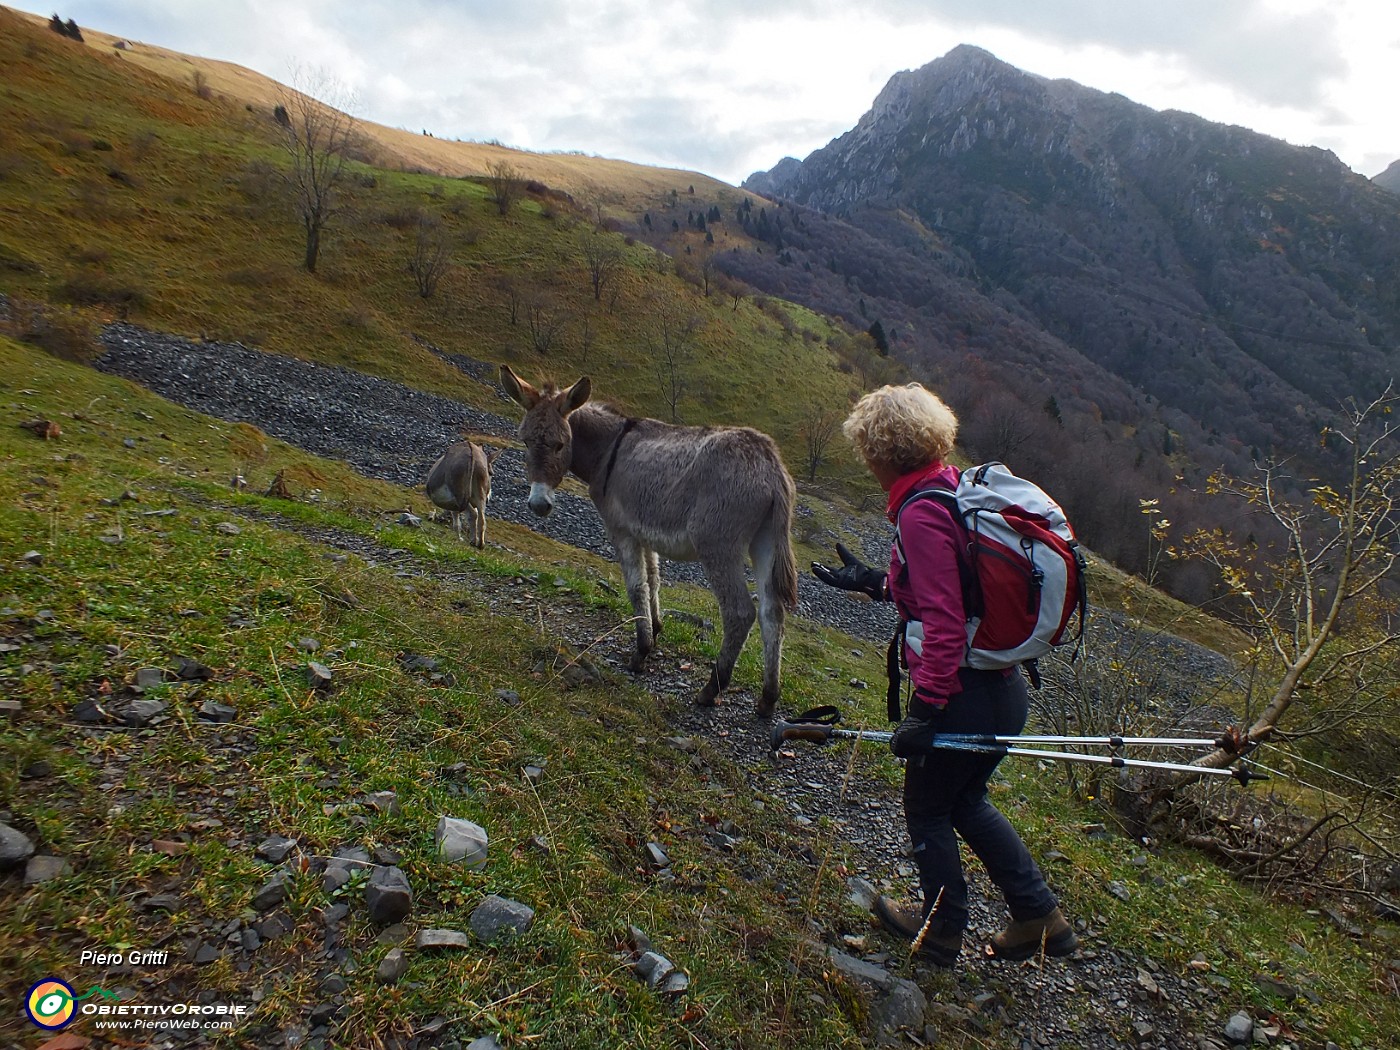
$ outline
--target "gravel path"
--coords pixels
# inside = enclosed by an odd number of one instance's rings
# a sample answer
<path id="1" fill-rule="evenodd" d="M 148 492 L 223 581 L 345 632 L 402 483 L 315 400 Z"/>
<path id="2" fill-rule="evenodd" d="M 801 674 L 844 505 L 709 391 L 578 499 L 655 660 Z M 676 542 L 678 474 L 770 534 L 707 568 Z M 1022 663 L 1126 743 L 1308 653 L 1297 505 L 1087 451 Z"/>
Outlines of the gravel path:
<path id="1" fill-rule="evenodd" d="M 132 379 L 174 402 L 226 420 L 246 422 L 305 450 L 345 461 L 365 475 L 417 488 L 433 459 L 465 429 L 501 437 L 515 436 L 515 415 L 496 415 L 355 372 L 262 353 L 236 344 L 197 343 L 119 323 L 106 329 L 100 369 Z M 1163 971 L 1154 961 L 1117 950 L 1096 928 L 1098 917 L 1077 915 L 1083 948 L 1074 958 L 1041 966 L 994 964 L 976 950 L 1006 919 L 995 892 L 974 863 L 969 867 L 974 894 L 971 940 L 954 975 L 912 971 L 930 1000 L 928 1037 L 934 1044 L 1037 1048 L 1207 1048 L 1224 1045 L 1223 1026 L 1237 1007 L 1232 995 L 1196 975 Z M 790 807 L 798 824 L 811 827 L 814 858 L 832 846 L 821 841 L 816 818 L 827 816 L 855 858 L 853 875 L 897 894 L 913 884 L 898 794 L 849 748 L 795 747 L 771 759 L 751 717 L 753 698 L 738 690 L 718 709 L 683 708 L 676 731 L 704 739 L 707 747 L 725 750 L 761 793 Z M 561 507 L 546 520 L 527 509 L 520 452 L 507 449 L 496 468 L 490 512 L 570 544 L 612 556 L 596 514 L 585 499 L 561 493 Z M 867 643 L 883 643 L 891 630 L 890 610 L 856 603 L 802 575 L 799 614 L 842 629 Z M 388 551 L 362 536 L 282 520 L 279 525 L 410 574 L 442 572 L 400 551 Z M 814 931 L 836 946 L 912 975 L 892 940 L 867 928 L 822 928 Z M 696 686 L 694 671 L 683 669 L 660 652 L 643 681 L 657 694 L 687 698 Z M 888 527 L 877 520 L 850 524 L 867 558 L 876 561 L 889 542 Z M 597 626 L 562 617 L 546 625 L 577 645 L 597 636 Z M 1181 666 L 1196 665 L 1204 675 L 1220 673 L 1219 659 L 1189 646 L 1179 653 Z M 489 601 L 509 601 L 504 584 L 484 585 L 454 574 L 450 582 L 481 589 Z M 704 582 L 697 566 L 662 562 L 668 578 Z M 482 382 L 491 366 L 461 358 L 448 358 Z M 1035 769 L 1007 762 L 1002 773 L 1011 780 Z M 1052 855 L 1044 865 L 1053 885 L 1057 862 Z"/>

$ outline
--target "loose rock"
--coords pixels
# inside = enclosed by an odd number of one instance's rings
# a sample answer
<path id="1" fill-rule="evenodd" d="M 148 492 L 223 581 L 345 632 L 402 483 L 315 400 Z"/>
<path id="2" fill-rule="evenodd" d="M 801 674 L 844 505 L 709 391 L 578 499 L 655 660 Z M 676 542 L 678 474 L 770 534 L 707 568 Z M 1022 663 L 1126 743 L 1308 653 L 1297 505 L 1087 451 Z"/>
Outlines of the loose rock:
<path id="1" fill-rule="evenodd" d="M 500 939 L 512 940 L 528 931 L 534 920 L 535 911 L 526 905 L 493 894 L 487 897 L 473 912 L 469 920 L 472 930 L 483 943 L 493 943 Z"/>
<path id="2" fill-rule="evenodd" d="M 487 864 L 488 836 L 486 830 L 473 822 L 465 819 L 444 816 L 439 819 L 435 835 L 439 856 L 444 860 L 461 863 L 472 870 L 482 870 Z"/>
<path id="3" fill-rule="evenodd" d="M 388 925 L 405 919 L 412 910 L 413 892 L 406 875 L 399 868 L 381 866 L 375 868 L 366 887 L 366 903 L 371 921 L 379 925 Z"/>

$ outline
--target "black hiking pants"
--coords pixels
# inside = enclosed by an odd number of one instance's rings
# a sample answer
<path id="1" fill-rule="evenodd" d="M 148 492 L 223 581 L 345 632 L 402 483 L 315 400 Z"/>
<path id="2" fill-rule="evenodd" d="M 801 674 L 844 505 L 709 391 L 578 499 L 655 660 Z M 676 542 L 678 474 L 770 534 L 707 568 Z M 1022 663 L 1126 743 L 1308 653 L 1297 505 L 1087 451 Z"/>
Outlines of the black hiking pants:
<path id="1" fill-rule="evenodd" d="M 1014 826 L 988 801 L 987 781 L 1000 761 L 1001 755 L 938 749 L 928 755 L 911 760 L 906 767 L 903 804 L 921 884 L 924 916 L 937 901 L 937 918 L 950 930 L 963 930 L 968 922 L 968 891 L 960 855 L 959 836 L 970 847 L 1004 897 L 1014 920 L 1042 918 L 1058 904 Z M 937 732 L 1015 735 L 1023 730 L 1029 712 L 1026 685 L 1020 672 L 985 671 L 963 668 L 959 673 L 962 688 L 941 711 L 930 708 Z"/>

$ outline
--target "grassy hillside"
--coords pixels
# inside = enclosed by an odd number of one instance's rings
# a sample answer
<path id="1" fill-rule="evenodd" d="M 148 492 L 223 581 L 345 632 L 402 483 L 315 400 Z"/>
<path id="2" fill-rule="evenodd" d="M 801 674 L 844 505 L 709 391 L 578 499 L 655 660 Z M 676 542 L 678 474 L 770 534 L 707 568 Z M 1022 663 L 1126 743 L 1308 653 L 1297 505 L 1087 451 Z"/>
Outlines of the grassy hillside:
<path id="1" fill-rule="evenodd" d="M 192 85 L 150 73 L 116 52 L 100 53 L 0 8 L 0 60 L 8 71 L 0 123 L 0 287 L 16 297 L 71 306 L 93 321 L 118 315 L 159 329 L 239 341 L 268 350 L 348 366 L 477 403 L 488 403 L 492 394 L 429 352 L 418 340 L 482 360 L 509 362 L 523 374 L 570 380 L 586 370 L 595 377 L 595 390 L 641 413 L 670 417 L 656 358 L 660 317 L 688 332 L 677 367 L 684 389 L 676 409 L 685 421 L 742 422 L 768 430 L 796 457 L 798 430 L 811 405 L 843 405 L 856 389 L 821 330 L 793 322 L 783 306 L 707 297 L 665 257 L 590 224 L 595 208 L 541 189 L 501 217 L 481 182 L 357 165 L 351 172 L 316 275 L 302 270 L 302 232 L 281 188 L 281 165 L 270 108 L 219 96 L 200 98 Z M 450 267 L 433 296 L 421 298 L 408 268 L 422 218 L 451 246 Z M 580 241 L 589 236 L 612 242 L 624 265 L 599 300 L 590 284 Z M 656 211 L 682 210 L 690 185 L 678 179 Z M 558 329 L 545 350 L 534 330 Z"/>
<path id="2" fill-rule="evenodd" d="M 671 741 L 688 697 L 652 696 L 599 660 L 600 679 L 572 683 L 553 659 L 571 633 L 595 640 L 602 656 L 626 621 L 616 567 L 499 521 L 484 554 L 459 546 L 446 530 L 396 527 L 398 509 L 421 499 L 233 426 L 180 410 L 127 384 L 0 338 L 0 554 L 9 568 L 0 617 L 0 688 L 20 706 L 0 728 L 0 810 L 70 872 L 18 893 L 0 921 L 0 954 L 17 961 L 4 980 L 12 1002 L 46 973 L 113 985 L 122 979 L 75 963 L 82 947 L 164 945 L 174 958 L 147 976 L 144 995 L 166 999 L 202 994 L 240 1002 L 261 988 L 256 1018 L 221 1045 L 270 1046 L 324 1006 L 342 1046 L 370 1046 L 444 1016 L 462 1041 L 493 1030 L 506 1046 L 827 1047 L 862 1045 L 869 1002 L 821 960 L 804 920 L 866 938 L 869 921 L 843 901 L 848 846 L 825 819 L 806 825 L 769 792 L 758 760 L 736 762 L 713 736 Z M 1373 1047 L 1400 1019 L 1382 987 L 1386 946 L 1351 940 L 1320 915 L 1238 888 L 1193 854 L 1159 851 L 1146 867 L 1135 842 L 1083 836 L 1100 815 L 1066 798 L 1058 779 L 1014 762 L 994 790 L 1036 852 L 1064 855 L 1053 876 L 1068 909 L 1092 922 L 1091 948 L 1140 953 L 1167 974 L 1207 970 L 1230 1006 L 1282 1012 L 1294 1029 Z M 534 928 L 517 945 L 437 954 L 410 950 L 407 977 L 386 987 L 374 972 L 399 939 L 366 919 L 363 874 L 336 890 L 322 886 L 324 859 L 351 846 L 393 851 L 417 894 L 409 928 L 466 929 L 469 914 L 492 892 L 530 905 Z M 851 720 L 879 724 L 878 698 L 846 688 L 850 678 L 879 679 L 879 653 L 797 621 L 786 653 L 785 708 L 840 702 Z M 676 1002 L 651 993 L 621 960 L 631 925 L 689 974 L 692 989 Z M 444 813 L 486 826 L 492 841 L 486 870 L 468 873 L 434 858 L 433 827 Z M 271 833 L 297 838 L 308 859 L 283 903 L 257 913 L 249 905 L 273 869 L 254 850 Z M 651 687 L 713 658 L 713 633 L 672 624 Z M 253 490 L 284 469 L 320 492 L 306 504 L 233 492 L 224 478 L 254 459 Z M 897 771 L 879 748 L 861 750 L 861 789 L 892 804 Z M 950 1020 L 939 1046 L 999 1045 L 1004 1020 Z M 168 705 L 144 728 L 80 720 L 87 700 L 118 716 L 137 698 Z M 212 677 L 133 689 L 142 668 L 175 669 L 184 657 L 205 664 Z M 666 605 L 713 621 L 714 601 L 703 591 L 668 587 Z M 1311 999 L 1284 1006 L 1254 981 L 1262 971 L 1307 988 Z M 1123 1030 L 1087 995 L 1071 1008 L 1087 1031 Z M 53 419 L 63 433 L 47 442 L 14 423 Z M 960 996 L 969 975 L 928 985 L 931 998 Z M 669 854 L 674 882 L 647 863 L 648 841 Z M 755 645 L 739 667 L 739 685 L 757 686 Z M 331 689 L 310 687 L 311 659 L 332 670 Z M 735 834 L 731 853 L 708 844 L 715 827 Z M 21 1045 L 38 1045 L 12 1017 L 0 1022 Z M 836 753 L 825 776 L 839 781 L 849 759 Z M 398 808 L 380 809 L 370 796 L 392 790 Z M 210 702 L 231 708 L 227 722 L 209 720 Z"/>
<path id="3" fill-rule="evenodd" d="M 131 386 L 0 336 L 0 694 L 19 705 L 0 726 L 0 811 L 71 872 L 17 892 L 0 925 L 8 1001 L 45 974 L 74 974 L 77 951 L 95 945 L 169 946 L 173 964 L 148 977 L 159 995 L 262 996 L 254 1023 L 226 1045 L 280 1045 L 320 1007 L 331 1008 L 339 1045 L 371 1046 L 444 1017 L 460 1042 L 497 1031 L 504 1046 L 855 1047 L 863 1041 L 870 1003 L 821 959 L 809 937 L 870 936 L 867 918 L 845 904 L 841 877 L 851 855 L 832 821 L 798 822 L 756 753 L 735 760 L 716 736 L 674 742 L 697 672 L 716 652 L 712 630 L 670 623 L 657 671 L 640 684 L 606 665 L 628 616 L 616 567 L 493 518 L 486 553 L 395 522 L 405 504 L 427 514 L 421 495 L 371 481 L 240 427 L 190 414 Z M 220 88 L 204 99 L 180 70 L 146 69 L 90 31 L 85 47 L 0 8 L 0 287 L 14 307 L 5 327 L 72 358 L 90 355 L 97 324 L 112 317 L 357 368 L 499 411 L 494 393 L 423 346 L 568 380 L 587 370 L 600 394 L 646 414 L 668 415 L 656 366 L 659 317 L 696 322 L 679 409 L 686 421 L 752 423 L 778 436 L 796 473 L 804 422 L 855 394 L 862 377 L 846 356 L 850 337 L 816 315 L 777 300 L 708 296 L 669 259 L 590 224 L 599 203 L 560 178 L 576 200 L 538 189 L 502 218 L 479 181 L 357 165 L 318 275 L 304 273 L 299 227 L 277 191 L 280 159 L 266 103 Z M 1302 1035 L 1378 1047 L 1400 1019 L 1386 990 L 1393 944 L 1345 936 L 1328 917 L 1236 887 L 1198 856 L 1162 850 L 1144 867 L 1137 843 L 1082 835 L 1104 817 L 1023 764 L 994 789 L 1038 855 L 1060 853 L 1054 881 L 1096 951 L 1134 953 L 1169 975 L 1208 974 L 1220 997 L 1209 1009 L 1278 1012 Z M 408 975 L 392 987 L 374 979 L 390 944 L 364 915 L 364 875 L 335 890 L 322 887 L 324 858 L 350 846 L 394 852 L 417 893 L 411 927 L 466 929 L 469 913 L 491 892 L 530 904 L 538 919 L 519 944 L 457 953 L 411 953 Z M 785 649 L 784 710 L 840 702 L 851 721 L 881 722 L 879 699 L 845 684 L 882 679 L 880 654 L 839 634 L 796 621 Z M 1233 642 L 1212 622 L 1099 565 L 1095 599 L 1227 649 Z M 491 830 L 491 860 L 484 872 L 463 872 L 434 858 L 433 828 L 442 813 L 469 817 Z M 254 850 L 271 833 L 296 837 L 308 858 L 285 903 L 258 915 L 246 910 L 271 870 Z M 624 962 L 629 926 L 641 928 L 694 982 L 676 1002 L 651 993 Z M 421 216 L 436 222 L 452 244 L 452 268 L 432 298 L 420 298 L 406 267 Z M 812 530 L 841 527 L 821 495 L 870 489 L 840 442 L 806 494 Z M 689 183 L 649 180 L 616 191 L 685 230 Z M 626 264 L 601 302 L 588 284 L 580 237 L 607 237 Z M 1010 1038 L 1004 1017 L 950 1017 L 942 1045 L 985 1046 Z M 257 493 L 282 469 L 318 498 L 298 503 L 231 491 L 225 478 L 244 468 Z M 145 727 L 80 721 L 88 701 L 120 713 L 138 698 L 167 704 Z M 133 689 L 141 669 L 177 667 L 183 657 L 204 663 L 212 677 Z M 898 769 L 870 748 L 861 783 L 892 808 Z M 1089 1031 L 1131 1032 L 1090 994 L 1067 1007 Z M 708 592 L 667 587 L 666 606 L 714 621 Z M 565 323 L 547 353 L 530 334 L 530 310 Z M 933 980 L 930 998 L 969 1002 L 968 976 Z M 1257 981 L 1267 971 L 1308 990 L 1286 1005 Z M 600 675 L 580 677 L 557 656 L 584 646 Z M 758 683 L 758 646 L 749 644 L 736 677 L 742 689 Z M 63 434 L 44 442 L 16 423 L 54 419 Z M 673 882 L 647 863 L 649 841 L 670 854 Z M 331 689 L 311 688 L 310 659 L 332 669 Z M 709 841 L 714 828 L 736 829 L 732 853 Z M 826 772 L 839 780 L 848 757 L 838 751 Z M 393 790 L 397 812 L 370 798 Z"/>

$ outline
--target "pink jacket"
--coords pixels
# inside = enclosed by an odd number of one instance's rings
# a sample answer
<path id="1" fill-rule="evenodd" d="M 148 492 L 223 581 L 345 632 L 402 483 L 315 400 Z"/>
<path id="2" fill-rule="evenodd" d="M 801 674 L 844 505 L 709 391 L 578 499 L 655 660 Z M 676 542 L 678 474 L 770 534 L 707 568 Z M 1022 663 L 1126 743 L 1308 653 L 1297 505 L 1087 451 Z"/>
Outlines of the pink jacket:
<path id="1" fill-rule="evenodd" d="M 900 534 L 908 564 L 901 564 L 898 545 L 892 545 L 888 588 L 903 618 L 912 622 L 905 638 L 905 652 L 911 683 L 929 702 L 945 701 L 962 690 L 957 671 L 964 661 L 968 641 L 958 557 L 959 546 L 965 541 L 960 527 L 945 504 L 929 498 L 912 502 L 899 517 Z M 890 489 L 887 515 L 893 523 L 903 502 L 914 492 L 937 486 L 955 489 L 960 475 L 957 468 L 936 463 L 930 467 L 901 476 Z"/>

